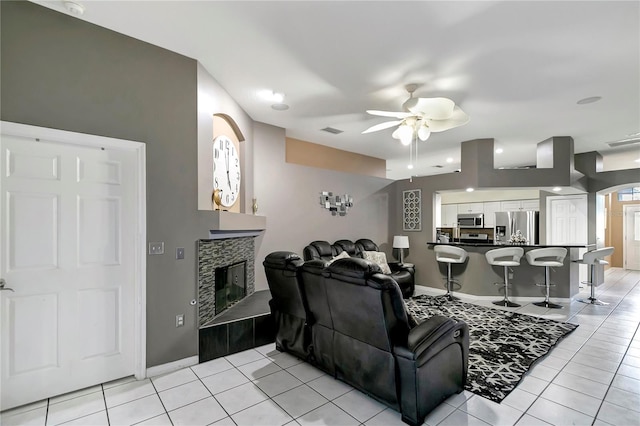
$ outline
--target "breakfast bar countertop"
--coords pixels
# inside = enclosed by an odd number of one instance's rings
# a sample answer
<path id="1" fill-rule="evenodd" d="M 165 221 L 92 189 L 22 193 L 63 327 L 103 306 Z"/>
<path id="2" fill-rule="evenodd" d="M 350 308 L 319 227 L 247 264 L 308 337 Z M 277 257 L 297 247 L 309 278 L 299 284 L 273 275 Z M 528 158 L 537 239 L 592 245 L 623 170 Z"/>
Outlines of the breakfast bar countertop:
<path id="1" fill-rule="evenodd" d="M 514 247 L 512 246 L 527 248 L 539 248 L 554 247 L 577 248 L 586 248 L 595 247 L 595 244 L 554 244 L 550 245 L 532 244 L 511 244 L 489 243 L 461 242 L 450 242 L 446 243 L 438 242 L 427 242 L 427 245 L 449 245 L 465 247 L 497 247 Z"/>

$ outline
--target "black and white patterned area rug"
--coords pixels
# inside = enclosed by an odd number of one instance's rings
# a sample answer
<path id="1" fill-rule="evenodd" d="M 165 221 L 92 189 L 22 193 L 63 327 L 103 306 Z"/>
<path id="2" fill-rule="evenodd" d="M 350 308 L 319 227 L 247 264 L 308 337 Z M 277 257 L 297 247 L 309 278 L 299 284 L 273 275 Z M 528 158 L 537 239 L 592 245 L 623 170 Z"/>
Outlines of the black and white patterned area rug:
<path id="1" fill-rule="evenodd" d="M 442 296 L 419 295 L 404 301 L 408 311 L 418 323 L 434 315 L 441 315 L 463 321 L 468 324 L 470 335 L 468 373 L 467 383 L 464 389 L 499 403 L 514 389 L 534 362 L 545 354 L 563 337 L 579 326 L 576 325 L 472 304 L 459 301 L 450 301 Z"/>

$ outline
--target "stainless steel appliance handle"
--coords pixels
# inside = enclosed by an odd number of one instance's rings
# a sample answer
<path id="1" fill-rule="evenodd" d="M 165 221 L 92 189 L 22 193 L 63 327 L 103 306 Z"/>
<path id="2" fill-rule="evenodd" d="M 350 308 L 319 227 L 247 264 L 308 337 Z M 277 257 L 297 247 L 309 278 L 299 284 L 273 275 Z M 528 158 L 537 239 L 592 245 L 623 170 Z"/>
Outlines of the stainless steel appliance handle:
<path id="1" fill-rule="evenodd" d="M 6 283 L 6 281 L 2 278 L 0 278 L 0 291 L 14 291 L 14 289 L 7 287 L 5 287 Z"/>

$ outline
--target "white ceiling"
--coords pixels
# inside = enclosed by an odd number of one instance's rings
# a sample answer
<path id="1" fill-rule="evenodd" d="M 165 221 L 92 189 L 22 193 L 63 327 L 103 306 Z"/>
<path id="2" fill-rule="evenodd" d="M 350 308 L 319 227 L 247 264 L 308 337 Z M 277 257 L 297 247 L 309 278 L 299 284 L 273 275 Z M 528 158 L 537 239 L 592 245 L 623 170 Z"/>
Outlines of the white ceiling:
<path id="1" fill-rule="evenodd" d="M 603 154 L 605 169 L 639 168 L 640 144 L 612 150 L 607 144 L 640 132 L 640 1 L 271 1 L 128 1 L 78 0 L 86 8 L 82 19 L 198 60 L 254 120 L 285 128 L 288 136 L 387 160 L 388 178 L 395 179 L 449 172 L 459 168 L 461 141 L 491 137 L 504 152 L 496 156 L 496 166 L 513 167 L 535 164 L 535 144 L 553 136 L 573 136 L 576 153 L 597 150 Z M 426 142 L 420 142 L 418 167 L 408 171 L 409 150 L 390 137 L 393 129 L 362 135 L 363 130 L 387 119 L 366 114 L 367 109 L 398 111 L 408 96 L 403 87 L 409 83 L 421 84 L 414 95 L 422 97 L 445 96 L 455 101 L 472 119 L 465 126 L 432 135 Z M 262 88 L 284 93 L 288 111 L 275 111 L 256 95 Z M 67 13 L 62 1 L 35 1 L 44 6 Z M 603 97 L 599 102 L 578 106 L 577 100 L 594 96 Z M 335 135 L 319 130 L 328 126 L 345 132 Z"/>

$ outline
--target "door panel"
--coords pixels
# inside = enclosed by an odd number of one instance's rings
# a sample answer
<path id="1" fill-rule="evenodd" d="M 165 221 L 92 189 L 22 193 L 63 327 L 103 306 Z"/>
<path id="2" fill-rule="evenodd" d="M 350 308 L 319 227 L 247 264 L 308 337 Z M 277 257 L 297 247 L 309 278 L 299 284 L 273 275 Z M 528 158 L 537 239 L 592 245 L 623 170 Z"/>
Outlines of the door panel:
<path id="1" fill-rule="evenodd" d="M 120 353 L 120 343 L 121 339 L 119 322 L 120 316 L 120 291 L 116 288 L 109 289 L 89 289 L 78 292 L 78 300 L 80 323 L 80 335 L 84 336 L 83 344 L 81 350 L 81 358 L 85 359 L 98 356 L 108 356 Z"/>
<path id="2" fill-rule="evenodd" d="M 24 269 L 53 269 L 58 267 L 58 213 L 59 197 L 55 194 L 15 192 L 7 192 L 6 214 L 9 224 L 8 232 L 5 234 L 9 244 L 9 248 L 6 252 L 9 258 L 7 268 L 9 270 Z"/>
<path id="3" fill-rule="evenodd" d="M 79 265 L 84 266 L 93 264 L 98 265 L 120 265 L 120 243 L 121 235 L 120 216 L 120 199 L 115 197 L 102 199 L 96 198 L 78 197 L 78 208 L 79 228 L 78 232 L 79 242 L 78 250 L 79 256 Z"/>
<path id="4" fill-rule="evenodd" d="M 35 372 L 51 368 L 57 368 L 59 364 L 58 355 L 59 351 L 58 326 L 58 298 L 56 294 L 41 294 L 37 296 L 19 297 L 8 299 L 9 320 L 12 324 L 9 345 L 9 365 L 10 375 L 16 376 L 26 373 Z M 33 341 L 38 341 L 38 350 L 33 350 Z M 24 336 L 30 336 L 25 340 Z"/>

